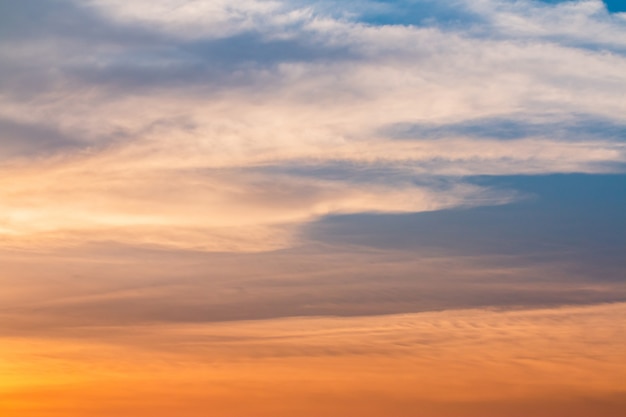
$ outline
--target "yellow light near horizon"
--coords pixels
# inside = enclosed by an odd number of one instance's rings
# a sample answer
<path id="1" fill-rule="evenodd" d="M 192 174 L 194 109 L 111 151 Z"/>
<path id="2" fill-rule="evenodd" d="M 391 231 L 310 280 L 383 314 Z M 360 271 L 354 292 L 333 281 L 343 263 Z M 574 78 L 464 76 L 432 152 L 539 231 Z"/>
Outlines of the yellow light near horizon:
<path id="1" fill-rule="evenodd" d="M 505 312 L 475 310 L 337 319 L 325 318 L 300 318 L 179 326 L 152 326 L 130 329 L 103 329 L 98 340 L 79 338 L 60 340 L 3 339 L 4 375 L 0 384 L 0 412 L 3 417 L 94 416 L 155 417 L 175 415 L 194 416 L 214 415 L 231 417 L 262 416 L 342 416 L 347 414 L 370 417 L 395 416 L 403 417 L 502 416 L 502 410 L 518 407 L 541 416 L 591 416 L 593 404 L 609 405 L 604 416 L 618 416 L 609 404 L 625 404 L 626 374 L 625 332 L 613 317 L 626 314 L 626 304 L 577 308 Z"/>

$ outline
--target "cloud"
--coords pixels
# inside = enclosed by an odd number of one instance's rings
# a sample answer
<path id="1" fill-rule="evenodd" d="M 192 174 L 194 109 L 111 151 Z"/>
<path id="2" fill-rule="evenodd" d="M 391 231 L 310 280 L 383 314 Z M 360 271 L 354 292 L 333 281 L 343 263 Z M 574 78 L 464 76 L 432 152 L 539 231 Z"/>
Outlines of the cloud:
<path id="1" fill-rule="evenodd" d="M 439 139 L 449 137 L 492 138 L 504 140 L 513 140 L 531 137 L 540 138 L 547 135 L 552 139 L 558 139 L 569 141 L 590 140 L 600 140 L 612 139 L 620 142 L 626 135 L 626 125 L 617 120 L 605 119 L 591 115 L 564 115 L 560 117 L 556 115 L 514 115 L 486 118 L 473 119 L 447 124 L 421 124 L 401 123 L 384 128 L 381 133 L 402 139 Z"/>
<path id="2" fill-rule="evenodd" d="M 579 253 L 577 245 L 493 251 L 493 246 L 505 244 L 498 240 L 490 247 L 490 236 L 508 231 L 498 229 L 497 214 L 493 232 L 487 226 L 484 241 L 465 238 L 442 227 L 439 235 L 413 222 L 399 223 L 407 231 L 393 239 L 388 237 L 399 227 L 389 222 L 384 229 L 378 219 L 368 220 L 372 225 L 363 228 L 363 240 L 342 241 L 326 233 L 326 241 L 283 250 L 245 253 L 193 251 L 187 245 L 182 248 L 140 245 L 129 246 L 109 240 L 58 249 L 35 244 L 15 250 L 2 249 L 4 274 L 0 282 L 5 289 L 0 299 L 3 309 L 0 320 L 4 334 L 25 337 L 48 334 L 57 337 L 83 334 L 85 327 L 208 323 L 304 316 L 369 316 L 381 314 L 424 312 L 464 308 L 536 308 L 624 301 L 626 295 L 621 280 L 624 263 L 618 253 L 602 257 L 597 253 Z M 427 244 L 405 244 L 409 233 L 420 233 Z M 459 244 L 437 247 L 445 233 Z M 346 226 L 338 223 L 338 233 L 345 233 Z M 543 244 L 540 236 L 529 244 Z M 382 228 L 381 236 L 370 236 Z M 466 246 L 472 244 L 478 246 L 473 251 Z M 538 227 L 524 223 L 521 228 Z"/>
<path id="3" fill-rule="evenodd" d="M 230 151 L 225 147 L 216 150 L 215 166 L 211 166 L 210 154 L 200 153 L 197 160 L 185 149 L 182 153 L 168 148 L 158 151 L 149 143 L 134 150 L 124 147 L 80 155 L 71 159 L 62 156 L 31 166 L 20 164 L 3 168 L 1 222 L 4 245 L 17 246 L 72 244 L 82 241 L 114 240 L 137 244 L 151 244 L 218 251 L 231 250 L 269 250 L 289 245 L 296 226 L 331 213 L 372 212 L 414 212 L 490 200 L 495 204 L 507 201 L 511 197 L 494 195 L 467 184 L 451 184 L 441 191 L 432 186 L 404 182 L 392 184 L 366 184 L 264 173 L 253 169 L 241 169 L 249 163 L 251 148 L 230 162 L 222 157 Z"/>
<path id="4" fill-rule="evenodd" d="M 17 157 L 40 155 L 45 155 L 56 152 L 69 151 L 80 146 L 80 141 L 65 134 L 48 125 L 41 126 L 17 123 L 13 121 L 0 119 L 0 136 L 2 140 L 0 143 L 0 161 Z"/>
<path id="5" fill-rule="evenodd" d="M 5 359 L 1 374 L 11 377 L 0 382 L 4 394 L 2 406 L 14 415 L 38 412 L 44 403 L 47 410 L 61 410 L 68 416 L 114 411 L 119 416 L 169 415 L 171 410 L 184 410 L 186 415 L 203 415 L 208 407 L 242 417 L 252 410 L 262 416 L 318 415 L 329 410 L 343 413 L 358 410 L 360 415 L 377 416 L 394 409 L 394 415 L 409 416 L 425 408 L 432 416 L 499 416 L 512 409 L 544 416 L 564 415 L 585 416 L 602 409 L 605 416 L 618 416 L 623 404 L 624 326 L 616 326 L 615 317 L 624 315 L 624 303 L 559 309 L 500 312 L 481 310 L 461 310 L 416 314 L 345 318 L 296 318 L 206 325 L 110 327 L 84 333 L 83 338 L 62 340 L 3 338 L 0 351 Z"/>
<path id="6" fill-rule="evenodd" d="M 149 27 L 181 38 L 216 38 L 228 36 L 258 28 L 276 25 L 288 25 L 296 23 L 309 16 L 306 10 L 290 10 L 286 3 L 277 1 L 247 0 L 235 4 L 222 0 L 208 2 L 204 1 L 167 0 L 158 2 L 142 1 L 130 3 L 114 0 L 93 0 L 88 3 L 88 7 L 92 7 L 108 18 L 120 24 Z"/>
<path id="7" fill-rule="evenodd" d="M 623 259 L 626 85 L 626 28 L 623 13 L 610 13 L 600 1 L 416 0 L 387 1 L 171 0 L 37 0 L 0 2 L 0 306 L 0 415 L 140 416 L 221 414 L 235 416 L 414 415 L 416 410 L 433 417 L 547 416 L 621 416 L 624 404 L 622 327 L 614 318 L 624 314 Z"/>
<path id="8" fill-rule="evenodd" d="M 390 148 L 384 140 L 374 139 L 359 145 L 335 143 L 332 155 L 312 137 L 310 143 L 289 143 L 290 135 L 270 137 L 271 131 L 236 129 L 231 133 L 202 135 L 205 143 L 165 140 L 132 141 L 132 145 L 120 144 L 103 149 L 26 163 L 19 160 L 3 168 L 1 222 L 5 245 L 40 245 L 98 240 L 114 240 L 136 244 L 152 244 L 210 250 L 268 250 L 292 245 L 297 227 L 329 214 L 372 212 L 395 213 L 429 211 L 458 206 L 507 203 L 516 197 L 514 192 L 498 191 L 452 179 L 445 181 L 412 180 L 420 176 L 507 173 L 512 167 L 523 173 L 577 170 L 602 171 L 602 165 L 622 155 L 621 145 L 605 143 L 605 150 L 597 143 L 577 143 L 577 147 L 564 148 L 557 142 L 520 141 L 514 145 L 493 141 L 404 142 Z M 307 175 L 306 171 L 289 170 L 288 165 L 300 160 L 323 172 L 328 161 L 335 161 L 348 173 L 361 170 L 362 180 L 339 176 Z M 377 166 L 394 166 L 398 174 L 378 178 Z M 198 132 L 194 129 L 186 135 L 197 136 Z M 255 137 L 269 141 L 252 142 Z"/>
<path id="9" fill-rule="evenodd" d="M 542 175 L 538 176 L 488 177 L 475 177 L 471 181 L 478 184 L 515 189 L 520 193 L 516 201 L 501 206 L 481 206 L 402 215 L 368 214 L 333 216 L 327 217 L 307 226 L 304 231 L 309 238 L 341 246 L 357 246 L 370 248 L 423 251 L 436 250 L 454 256 L 508 255 L 523 259 L 522 263 L 533 264 L 558 263 L 560 269 L 567 272 L 574 282 L 577 276 L 588 282 L 622 281 L 625 264 L 623 253 L 626 246 L 626 222 L 622 213 L 626 210 L 624 187 L 624 175 Z"/>
<path id="10" fill-rule="evenodd" d="M 192 1 L 126 2 L 104 0 L 78 4 L 70 1 L 4 7 L 22 23 L 36 16 L 37 27 L 25 32 L 20 25 L 7 25 L 3 39 L 4 92 L 0 98 L 0 113 L 5 127 L 2 139 L 3 183 L 1 219 L 6 246 L 102 240 L 213 250 L 271 250 L 296 244 L 299 228 L 328 214 L 368 212 L 414 212 L 480 204 L 501 204 L 514 200 L 514 193 L 497 195 L 488 189 L 464 182 L 460 176 L 585 172 L 590 173 L 621 172 L 625 160 L 622 117 L 626 60 L 619 50 L 619 35 L 605 40 L 603 31 L 624 29 L 595 2 L 574 2 L 555 6 L 491 1 L 458 4 L 482 18 L 471 22 L 492 34 L 485 37 L 461 26 L 446 27 L 436 20 L 424 24 L 408 25 L 365 23 L 349 5 L 345 10 L 326 3 L 248 1 L 236 3 Z M 445 17 L 447 5 L 367 2 L 365 11 L 414 9 Z M 574 47 L 569 40 L 602 43 L 611 51 Z M 599 30 L 575 35 L 571 25 L 584 24 Z M 513 29 L 505 37 L 497 29 L 500 24 Z M 575 16 L 575 23 L 558 24 Z M 331 175 L 338 166 L 343 176 Z"/>

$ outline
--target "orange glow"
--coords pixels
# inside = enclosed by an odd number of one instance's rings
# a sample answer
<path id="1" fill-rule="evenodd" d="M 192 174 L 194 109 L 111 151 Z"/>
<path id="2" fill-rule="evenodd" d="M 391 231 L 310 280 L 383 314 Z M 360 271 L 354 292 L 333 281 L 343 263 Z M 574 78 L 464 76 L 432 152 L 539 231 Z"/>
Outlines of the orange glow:
<path id="1" fill-rule="evenodd" d="M 107 341 L 4 339 L 1 346 L 0 412 L 4 417 L 170 416 L 316 416 L 322 415 L 468 417 L 532 415 L 556 417 L 594 415 L 593 406 L 602 404 L 604 416 L 617 416 L 626 401 L 626 355 L 622 349 L 626 342 L 623 324 L 617 326 L 613 318 L 626 315 L 626 303 L 593 307 L 504 312 L 463 310 L 416 314 L 334 319 L 300 318 L 171 327 L 152 326 L 130 329 L 102 328 Z"/>

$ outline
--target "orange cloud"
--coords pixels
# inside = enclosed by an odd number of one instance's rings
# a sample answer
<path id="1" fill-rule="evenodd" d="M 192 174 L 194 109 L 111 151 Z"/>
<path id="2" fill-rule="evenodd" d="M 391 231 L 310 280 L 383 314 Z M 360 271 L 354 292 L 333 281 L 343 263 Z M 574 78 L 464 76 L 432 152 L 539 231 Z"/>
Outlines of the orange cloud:
<path id="1" fill-rule="evenodd" d="M 603 416 L 618 416 L 626 398 L 624 328 L 615 321 L 626 313 L 625 303 L 585 307 L 501 312 L 478 310 L 453 310 L 433 313 L 347 318 L 296 318 L 200 325 L 101 328 L 97 340 L 4 339 L 1 346 L 0 411 L 7 417 L 56 416 L 79 417 L 107 415 L 129 416 L 206 415 L 232 416 L 353 415 L 377 417 L 427 415 L 432 417 L 473 416 L 515 416 L 530 412 L 540 416 L 590 416 L 603 409 Z"/>

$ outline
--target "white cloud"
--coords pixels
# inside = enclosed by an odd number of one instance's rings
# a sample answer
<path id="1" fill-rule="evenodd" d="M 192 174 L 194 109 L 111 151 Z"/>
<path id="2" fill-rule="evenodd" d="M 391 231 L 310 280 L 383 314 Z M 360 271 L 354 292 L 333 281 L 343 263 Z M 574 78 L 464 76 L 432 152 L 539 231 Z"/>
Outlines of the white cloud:
<path id="1" fill-rule="evenodd" d="M 514 115 L 520 123 L 535 121 L 565 123 L 582 114 L 623 125 L 626 58 L 619 50 L 625 30 L 616 18 L 607 16 L 597 1 L 569 2 L 554 7 L 532 2 L 480 1 L 465 5 L 488 23 L 473 23 L 471 28 L 436 26 L 369 25 L 355 21 L 357 15 L 325 9 L 321 3 L 241 2 L 164 0 L 132 2 L 93 0 L 87 8 L 115 27 L 158 35 L 127 43 L 112 39 L 81 41 L 81 34 L 50 39 L 26 38 L 6 45 L 2 53 L 10 62 L 12 84 L 0 98 L 0 117 L 27 132 L 55 132 L 61 145 L 49 144 L 50 153 L 34 157 L 47 138 L 24 138 L 17 158 L 14 137 L 0 151 L 4 161 L 1 216 L 3 234 L 44 241 L 101 233 L 106 229 L 121 239 L 215 249 L 258 250 L 289 246 L 296 227 L 329 213 L 371 211 L 404 212 L 430 210 L 457 205 L 510 202 L 511 195 L 493 196 L 482 189 L 460 184 L 451 191 L 411 184 L 407 177 L 534 174 L 567 172 L 613 172 L 626 160 L 624 145 L 613 138 L 600 139 L 570 130 L 575 138 L 554 137 L 550 131 L 506 141 L 456 133 L 435 140 L 418 136 L 399 141 L 385 135 L 385 127 L 405 123 L 441 125 Z M 286 174 L 290 167 L 304 164 L 322 169 L 331 163 L 366 172 L 374 166 L 403 174 L 403 179 L 373 177 L 370 185 L 344 179 L 321 179 Z M 574 46 L 578 42 L 615 47 L 612 52 Z M 229 49 L 228 37 L 253 32 L 258 35 L 238 41 Z M 283 166 L 281 176 L 263 168 Z M 226 43 L 212 50 L 217 37 Z M 288 39 L 292 44 L 271 44 Z M 193 49 L 200 42 L 208 49 Z"/>
<path id="2" fill-rule="evenodd" d="M 130 2 L 118 0 L 90 0 L 87 4 L 113 20 L 126 25 L 138 25 L 153 30 L 158 30 L 170 35 L 186 39 L 220 38 L 251 30 L 263 30 L 269 26 L 288 25 L 299 22 L 311 14 L 306 9 L 290 10 L 285 2 L 270 0 L 247 0 L 234 2 L 226 0 L 184 0 L 136 1 Z"/>

